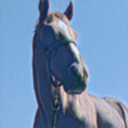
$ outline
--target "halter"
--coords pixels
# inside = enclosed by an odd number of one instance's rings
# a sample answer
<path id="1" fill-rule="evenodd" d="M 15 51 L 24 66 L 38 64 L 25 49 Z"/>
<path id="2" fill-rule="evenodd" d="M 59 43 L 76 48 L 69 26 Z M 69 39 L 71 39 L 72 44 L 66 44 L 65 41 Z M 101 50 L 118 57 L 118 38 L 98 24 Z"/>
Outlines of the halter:
<path id="1" fill-rule="evenodd" d="M 52 102 L 52 111 L 53 109 L 52 114 L 52 128 L 55 128 L 56 127 L 57 111 L 59 110 L 60 106 L 60 101 L 58 95 L 58 87 L 59 87 L 63 84 L 61 83 L 58 85 L 56 81 L 53 81 L 52 76 L 53 75 L 56 79 L 56 76 L 54 72 L 52 70 L 50 66 L 50 61 L 53 57 L 57 49 L 66 44 L 73 43 L 76 45 L 74 41 L 70 39 L 65 39 L 57 41 L 55 44 L 48 46 L 47 45 L 43 43 L 38 40 L 37 35 L 35 39 L 34 45 L 36 45 L 43 50 L 46 56 L 46 68 L 48 76 L 49 82 L 49 83 L 55 87 L 56 89 L 54 93 L 54 97 L 55 97 Z"/>

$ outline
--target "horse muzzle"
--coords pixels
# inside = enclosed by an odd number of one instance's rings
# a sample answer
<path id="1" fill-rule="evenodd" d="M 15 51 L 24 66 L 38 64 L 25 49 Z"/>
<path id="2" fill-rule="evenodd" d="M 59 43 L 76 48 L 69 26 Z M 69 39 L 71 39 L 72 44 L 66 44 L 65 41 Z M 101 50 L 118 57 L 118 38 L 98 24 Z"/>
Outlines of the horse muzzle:
<path id="1" fill-rule="evenodd" d="M 66 75 L 63 75 L 63 82 L 64 90 L 69 94 L 81 94 L 85 89 L 87 85 L 87 77 L 85 76 L 85 72 L 84 68 L 80 65 L 76 64 L 78 65 L 71 65 L 70 68 L 65 72 L 67 73 L 63 73 Z"/>

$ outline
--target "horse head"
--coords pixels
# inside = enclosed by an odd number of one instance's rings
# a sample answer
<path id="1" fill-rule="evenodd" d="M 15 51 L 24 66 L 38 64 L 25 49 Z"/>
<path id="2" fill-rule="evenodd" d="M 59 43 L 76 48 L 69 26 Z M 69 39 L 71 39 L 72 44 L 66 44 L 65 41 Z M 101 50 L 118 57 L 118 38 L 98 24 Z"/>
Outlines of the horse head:
<path id="1" fill-rule="evenodd" d="M 35 32 L 40 43 L 40 45 L 44 45 L 48 47 L 55 46 L 58 48 L 54 49 L 54 54 L 50 59 L 50 69 L 51 69 L 53 73 L 55 78 L 62 83 L 64 89 L 67 93 L 74 94 L 81 94 L 85 89 L 87 85 L 88 81 L 88 70 L 84 63 L 76 46 L 77 33 L 69 26 L 69 24 L 73 16 L 73 5 L 71 1 L 70 4 L 64 13 L 64 14 L 61 13 L 56 11 L 52 12 L 49 12 L 49 1 L 47 0 L 40 0 L 39 7 L 40 15 L 39 22 L 36 28 L 36 32 Z M 64 43 L 64 40 L 69 43 Z M 61 44 L 63 42 L 63 44 L 62 46 Z M 57 44 L 58 46 L 55 45 Z"/>

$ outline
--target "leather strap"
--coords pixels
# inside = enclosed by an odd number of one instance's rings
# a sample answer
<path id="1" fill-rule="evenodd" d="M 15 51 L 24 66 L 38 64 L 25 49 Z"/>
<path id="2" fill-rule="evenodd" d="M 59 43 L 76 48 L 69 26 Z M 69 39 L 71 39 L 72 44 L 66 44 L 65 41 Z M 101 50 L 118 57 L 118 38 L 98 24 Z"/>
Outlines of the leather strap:
<path id="1" fill-rule="evenodd" d="M 54 72 L 52 70 L 50 66 L 50 61 L 53 57 L 55 53 L 55 49 L 56 50 L 62 46 L 69 43 L 74 43 L 76 46 L 76 44 L 73 40 L 67 39 L 60 40 L 54 44 L 49 46 L 48 46 L 45 44 L 39 41 L 37 37 L 36 37 L 35 41 L 35 45 L 36 45 L 44 51 L 46 55 L 46 64 L 47 72 L 50 85 L 51 84 L 55 87 L 63 85 L 62 84 L 61 82 L 59 85 L 55 84 L 57 83 L 53 81 L 52 76 L 53 74 L 54 78 L 56 76 Z"/>

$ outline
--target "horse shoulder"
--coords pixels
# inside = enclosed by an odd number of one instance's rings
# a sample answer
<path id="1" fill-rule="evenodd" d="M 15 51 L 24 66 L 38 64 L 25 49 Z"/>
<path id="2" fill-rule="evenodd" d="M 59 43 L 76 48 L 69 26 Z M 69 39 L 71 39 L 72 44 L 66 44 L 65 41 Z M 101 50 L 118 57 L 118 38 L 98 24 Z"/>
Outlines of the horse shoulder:
<path id="1" fill-rule="evenodd" d="M 124 122 L 126 128 L 128 128 L 128 110 L 124 104 L 120 101 L 114 98 L 107 97 L 103 98 L 107 101 L 108 101 L 114 104 L 116 110 L 119 114 Z"/>
<path id="2" fill-rule="evenodd" d="M 113 98 L 95 98 L 94 100 L 97 113 L 97 123 L 98 127 L 107 127 L 118 128 L 116 127 L 121 128 L 128 128 L 126 127 L 125 126 L 125 122 L 123 116 L 121 114 L 119 106 L 116 104 L 116 100 Z"/>

